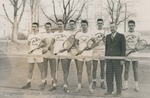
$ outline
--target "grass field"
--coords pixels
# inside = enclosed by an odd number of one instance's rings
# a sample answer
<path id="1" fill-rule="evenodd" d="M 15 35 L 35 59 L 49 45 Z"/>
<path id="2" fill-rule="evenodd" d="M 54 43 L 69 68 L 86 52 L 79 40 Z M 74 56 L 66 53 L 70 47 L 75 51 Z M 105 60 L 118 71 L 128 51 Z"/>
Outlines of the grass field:
<path id="1" fill-rule="evenodd" d="M 100 88 L 99 89 L 100 83 L 99 79 L 100 80 L 99 76 L 100 72 L 98 67 L 97 78 L 97 87 L 94 91 L 94 94 L 89 94 L 88 89 L 88 81 L 86 76 L 85 65 L 84 67 L 82 87 L 82 91 L 79 93 L 75 93 L 74 90 L 76 89 L 77 85 L 77 80 L 76 69 L 74 63 L 74 61 L 72 61 L 70 71 L 69 80 L 68 78 L 69 84 L 69 88 L 70 92 L 68 94 L 64 93 L 62 86 L 63 82 L 63 76 L 62 72 L 61 65 L 59 66 L 58 75 L 58 90 L 54 93 L 48 91 L 51 85 L 51 81 L 50 72 L 49 70 L 48 79 L 48 85 L 47 85 L 45 90 L 43 91 L 37 91 L 41 88 L 37 87 L 41 84 L 40 73 L 38 68 L 36 64 L 35 67 L 32 84 L 32 89 L 37 89 L 35 90 L 25 90 L 17 89 L 26 84 L 27 74 L 28 69 L 27 60 L 26 58 L 9 58 L 9 55 L 3 53 L 4 56 L 5 54 L 5 58 L 1 57 L 0 58 L 0 98 L 107 98 L 104 94 L 106 91 L 106 89 L 104 90 Z M 134 89 L 134 84 L 133 75 L 132 66 L 130 66 L 129 88 L 128 90 L 122 92 L 122 97 L 131 98 L 149 98 L 150 96 L 150 77 L 149 79 L 150 73 L 150 69 L 149 62 L 144 62 L 140 61 L 139 66 L 139 76 L 140 76 L 139 80 L 140 92 L 135 92 Z M 7 47 L 3 47 L 3 50 L 10 49 L 9 51 L 11 54 L 14 50 L 13 49 L 16 49 L 16 52 L 21 51 L 19 52 L 24 52 L 22 46 L 18 46 L 17 49 L 15 46 L 11 44 L 10 43 Z M 145 51 L 141 51 L 144 52 L 149 53 L 149 49 L 148 47 Z M 108 98 L 112 98 L 114 96 L 112 95 L 113 96 L 108 96 Z M 0 44 L 2 47 L 2 44 L 6 44 L 7 43 L 4 43 Z M 12 48 L 12 51 L 10 51 L 11 49 Z"/>

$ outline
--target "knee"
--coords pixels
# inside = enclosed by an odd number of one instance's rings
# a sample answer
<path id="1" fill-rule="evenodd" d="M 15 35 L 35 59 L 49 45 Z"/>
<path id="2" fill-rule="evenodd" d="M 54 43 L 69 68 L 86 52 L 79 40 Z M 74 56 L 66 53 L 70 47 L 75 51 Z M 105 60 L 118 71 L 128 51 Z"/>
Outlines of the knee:
<path id="1" fill-rule="evenodd" d="M 90 76 L 91 74 L 91 72 L 87 72 L 87 75 Z"/>

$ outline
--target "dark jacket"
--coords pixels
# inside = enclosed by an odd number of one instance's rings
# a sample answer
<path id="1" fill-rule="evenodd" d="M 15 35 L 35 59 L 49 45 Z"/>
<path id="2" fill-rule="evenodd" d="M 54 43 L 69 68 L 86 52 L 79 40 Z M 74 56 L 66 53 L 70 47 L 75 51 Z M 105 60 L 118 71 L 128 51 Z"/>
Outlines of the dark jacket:
<path id="1" fill-rule="evenodd" d="M 112 41 L 111 34 L 108 34 L 106 37 L 106 42 L 105 47 L 106 45 L 105 52 L 105 56 L 125 56 L 126 49 L 126 45 L 125 36 L 123 34 L 117 33 L 116 34 L 115 36 Z"/>

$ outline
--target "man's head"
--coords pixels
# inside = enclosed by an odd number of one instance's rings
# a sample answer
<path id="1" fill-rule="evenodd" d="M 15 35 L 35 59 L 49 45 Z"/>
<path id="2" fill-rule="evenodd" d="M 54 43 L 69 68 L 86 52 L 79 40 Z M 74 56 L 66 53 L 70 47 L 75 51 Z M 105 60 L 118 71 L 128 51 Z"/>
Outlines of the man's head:
<path id="1" fill-rule="evenodd" d="M 86 20 L 82 20 L 81 23 L 82 30 L 85 31 L 88 29 L 88 21 Z"/>
<path id="2" fill-rule="evenodd" d="M 128 23 L 128 27 L 130 32 L 133 32 L 135 27 L 135 21 L 131 20 L 129 20 Z"/>
<path id="3" fill-rule="evenodd" d="M 115 33 L 117 29 L 117 27 L 115 23 L 113 22 L 111 22 L 110 25 L 110 29 L 111 33 Z"/>
<path id="4" fill-rule="evenodd" d="M 32 28 L 33 32 L 37 32 L 39 28 L 39 23 L 35 22 L 32 23 Z"/>
<path id="5" fill-rule="evenodd" d="M 64 21 L 62 20 L 58 20 L 57 22 L 58 28 L 59 30 L 63 30 L 64 28 Z"/>
<path id="6" fill-rule="evenodd" d="M 99 18 L 98 20 L 97 18 L 97 23 L 98 29 L 102 29 L 102 28 L 104 24 L 104 23 L 103 19 Z"/>
<path id="7" fill-rule="evenodd" d="M 45 28 L 47 33 L 51 32 L 51 26 L 52 26 L 50 22 L 48 22 L 45 24 Z"/>
<path id="8" fill-rule="evenodd" d="M 70 29 L 73 30 L 76 28 L 76 21 L 72 20 L 70 20 L 69 23 Z"/>

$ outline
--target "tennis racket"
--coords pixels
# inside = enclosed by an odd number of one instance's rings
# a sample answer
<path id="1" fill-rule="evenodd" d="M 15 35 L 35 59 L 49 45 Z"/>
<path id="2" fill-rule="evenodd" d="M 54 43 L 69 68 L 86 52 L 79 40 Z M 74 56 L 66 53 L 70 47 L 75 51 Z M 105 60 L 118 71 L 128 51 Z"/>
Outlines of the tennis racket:
<path id="1" fill-rule="evenodd" d="M 76 34 L 80 31 L 78 31 L 73 35 L 69 36 L 66 41 L 65 40 L 62 46 L 64 48 L 59 51 L 60 52 L 55 53 L 55 55 L 56 55 L 63 52 L 67 51 L 68 53 L 75 45 L 76 39 L 75 38 Z"/>
<path id="2" fill-rule="evenodd" d="M 147 47 L 147 41 L 145 40 L 141 40 L 137 42 L 134 49 L 133 49 L 128 53 L 125 55 L 127 56 L 132 53 L 143 50 Z M 127 46 L 130 50 L 131 47 L 128 45 Z"/>
<path id="3" fill-rule="evenodd" d="M 77 53 L 76 56 L 77 56 L 84 52 L 84 51 L 91 50 L 93 47 L 94 41 L 91 37 L 91 39 L 89 39 L 87 43 L 85 48 Z"/>
<path id="4" fill-rule="evenodd" d="M 99 33 L 95 34 L 94 41 L 95 39 L 95 42 L 92 47 L 93 48 L 99 45 L 99 43 L 103 41 L 105 44 L 105 38 L 106 40 L 105 33 L 109 28 L 108 28 L 106 29 L 105 29 L 103 33 Z"/>
<path id="5" fill-rule="evenodd" d="M 43 46 L 43 42 L 41 41 L 38 46 L 39 47 L 35 48 L 29 52 L 28 53 L 30 54 L 34 52 L 34 51 L 43 47 L 42 44 Z M 45 40 L 44 38 L 43 40 Z"/>

